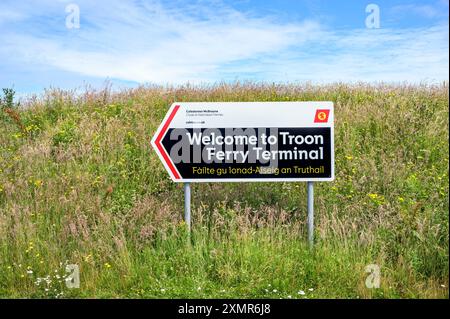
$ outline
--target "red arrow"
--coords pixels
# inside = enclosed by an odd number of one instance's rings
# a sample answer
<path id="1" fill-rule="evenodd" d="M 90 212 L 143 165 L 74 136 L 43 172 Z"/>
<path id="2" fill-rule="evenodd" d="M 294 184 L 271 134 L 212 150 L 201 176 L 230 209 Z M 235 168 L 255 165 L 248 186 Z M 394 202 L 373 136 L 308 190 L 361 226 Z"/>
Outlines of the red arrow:
<path id="1" fill-rule="evenodd" d="M 180 107 L 180 105 L 176 105 L 170 114 L 167 120 L 164 124 L 161 131 L 160 132 L 155 141 L 155 144 L 163 157 L 165 161 L 172 173 L 176 180 L 181 178 L 179 174 L 173 164 L 173 163 L 170 158 L 165 149 L 162 145 L 161 142 L 168 128 L 176 113 Z"/>

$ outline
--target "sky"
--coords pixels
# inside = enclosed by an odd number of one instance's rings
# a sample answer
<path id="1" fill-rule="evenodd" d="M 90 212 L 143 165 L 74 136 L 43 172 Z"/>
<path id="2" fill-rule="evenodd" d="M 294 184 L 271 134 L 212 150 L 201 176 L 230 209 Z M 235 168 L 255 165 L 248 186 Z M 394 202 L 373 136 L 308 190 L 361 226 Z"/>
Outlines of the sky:
<path id="1" fill-rule="evenodd" d="M 151 84 L 173 85 L 184 84 L 208 84 L 222 82 L 244 81 L 329 83 L 336 82 L 387 82 L 438 83 L 449 79 L 449 0 L 276 0 L 201 0 L 197 1 L 165 0 L 71 0 L 0 0 L 0 88 L 13 87 L 18 93 L 37 93 L 46 88 L 76 89 L 88 85 L 101 87 L 107 81 L 117 88 Z"/>

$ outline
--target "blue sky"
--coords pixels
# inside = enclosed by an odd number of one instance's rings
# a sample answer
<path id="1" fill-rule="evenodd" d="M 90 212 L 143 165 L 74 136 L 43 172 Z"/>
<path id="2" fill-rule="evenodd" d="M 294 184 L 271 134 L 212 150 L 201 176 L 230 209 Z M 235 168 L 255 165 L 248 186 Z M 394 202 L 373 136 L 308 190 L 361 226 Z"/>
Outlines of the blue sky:
<path id="1" fill-rule="evenodd" d="M 448 20 L 449 0 L 368 0 L 280 0 L 276 1 L 258 0 L 204 0 L 198 1 L 164 0 L 116 0 L 100 1 L 76 0 L 69 1 L 57 0 L 1 0 L 0 8 L 0 87 L 13 87 L 20 93 L 34 93 L 50 87 L 73 89 L 87 85 L 102 86 L 107 78 L 115 88 L 134 86 L 145 83 L 174 84 L 246 80 L 281 82 L 307 81 L 317 83 L 366 81 L 371 82 L 423 82 L 432 83 L 448 80 L 449 56 Z M 377 4 L 380 11 L 380 28 L 368 28 L 366 24 L 366 5 Z M 75 4 L 80 11 L 80 28 L 68 28 L 66 21 L 74 21 L 66 10 L 69 4 Z"/>

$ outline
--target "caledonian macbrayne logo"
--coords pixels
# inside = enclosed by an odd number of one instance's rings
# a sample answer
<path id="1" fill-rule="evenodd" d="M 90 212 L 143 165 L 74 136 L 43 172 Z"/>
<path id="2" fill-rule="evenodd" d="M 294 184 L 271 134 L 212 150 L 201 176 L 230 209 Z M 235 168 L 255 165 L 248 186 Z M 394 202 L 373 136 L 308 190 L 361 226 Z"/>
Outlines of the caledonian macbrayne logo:
<path id="1" fill-rule="evenodd" d="M 330 110 L 328 109 L 317 109 L 316 111 L 314 123 L 327 123 L 328 121 L 329 114 Z"/>

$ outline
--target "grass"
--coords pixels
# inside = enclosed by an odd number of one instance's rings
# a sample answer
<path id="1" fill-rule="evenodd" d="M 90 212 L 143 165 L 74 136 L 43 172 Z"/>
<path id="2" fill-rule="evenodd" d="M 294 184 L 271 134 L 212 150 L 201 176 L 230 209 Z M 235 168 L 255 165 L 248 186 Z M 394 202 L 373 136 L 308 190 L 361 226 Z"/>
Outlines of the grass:
<path id="1" fill-rule="evenodd" d="M 0 297 L 65 298 L 179 298 L 448 298 L 449 266 L 449 212 L 448 83 L 437 85 L 399 85 L 337 84 L 322 86 L 279 84 L 234 83 L 200 87 L 144 87 L 112 93 L 108 88 L 99 91 L 89 90 L 79 95 L 59 90 L 48 90 L 39 97 L 29 98 L 18 108 L 5 101 L 0 119 Z M 309 101 L 331 100 L 335 103 L 335 133 L 336 181 L 316 184 L 316 247 L 311 252 L 306 245 L 306 185 L 301 183 L 213 183 L 193 185 L 193 230 L 190 241 L 182 220 L 183 202 L 183 185 L 172 183 L 150 144 L 150 140 L 172 101 Z M 65 264 L 78 264 L 80 271 L 80 289 L 68 289 L 64 284 Z M 365 267 L 370 264 L 379 265 L 381 273 L 380 289 L 367 289 Z"/>

